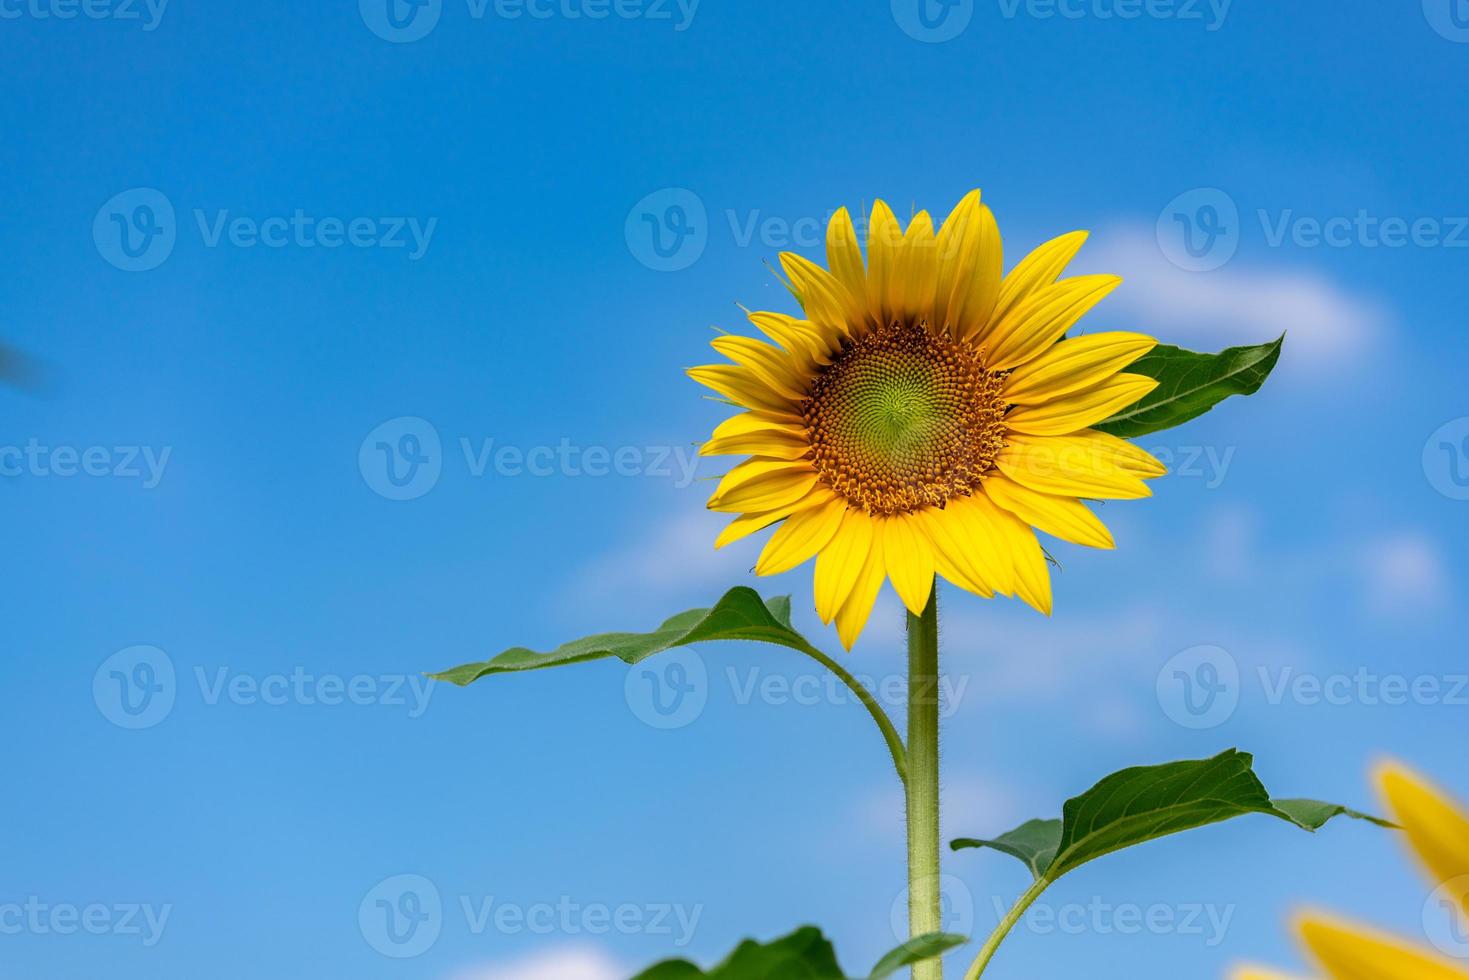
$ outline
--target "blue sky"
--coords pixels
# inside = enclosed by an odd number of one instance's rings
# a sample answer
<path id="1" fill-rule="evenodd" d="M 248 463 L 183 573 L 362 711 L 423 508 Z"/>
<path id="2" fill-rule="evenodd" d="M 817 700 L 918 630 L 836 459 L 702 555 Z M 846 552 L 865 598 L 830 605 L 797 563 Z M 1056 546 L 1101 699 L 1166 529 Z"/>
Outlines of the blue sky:
<path id="1" fill-rule="evenodd" d="M 1463 584 L 1469 454 L 1463 321 L 1469 230 L 1462 100 L 1469 18 L 1443 0 L 1391 5 L 985 0 L 833 4 L 561 0 L 282 4 L 0 0 L 2 339 L 30 352 L 40 377 L 33 391 L 0 390 L 0 494 L 7 525 L 4 736 L 11 801 L 0 813 L 0 960 L 14 977 L 412 978 L 416 980 L 612 980 L 667 954 L 714 960 L 741 938 L 821 924 L 855 975 L 890 947 L 903 874 L 899 790 L 867 718 L 785 650 L 707 648 L 676 662 L 696 698 L 673 719 L 650 708 L 645 681 L 610 663 L 450 689 L 425 686 L 419 672 L 610 628 L 645 628 L 751 578 L 756 541 L 713 554 L 706 464 L 688 473 L 691 447 L 722 414 L 680 372 L 708 358 L 709 326 L 738 327 L 736 304 L 791 310 L 767 266 L 786 247 L 818 257 L 811 230 L 837 205 L 946 210 L 974 185 L 997 212 L 1009 258 L 1078 226 L 1094 232 L 1076 267 L 1128 280 L 1087 322 L 1207 349 L 1291 333 L 1278 373 L 1260 395 L 1143 442 L 1174 464 L 1153 499 L 1105 506 L 1121 547 L 1105 554 L 1057 544 L 1056 615 L 945 591 L 944 657 L 956 697 L 944 740 L 947 836 L 983 836 L 1043 815 L 1114 768 L 1244 747 L 1273 791 L 1373 807 L 1366 766 L 1391 753 L 1466 795 Z M 1044 899 L 1071 928 L 1027 922 L 996 959 L 993 976 L 1215 976 L 1241 958 L 1295 964 L 1283 917 L 1312 901 L 1424 938 L 1427 889 L 1386 833 L 1338 824 L 1312 838 L 1259 817 L 1172 839 L 1083 868 Z M 966 852 L 950 861 L 953 926 L 984 933 L 1025 882 L 1006 857 Z M 847 663 L 881 688 L 902 671 L 900 610 L 890 593 Z M 1172 678 L 1208 663 L 1228 689 L 1203 715 L 1190 714 Z M 807 567 L 757 587 L 793 595 L 800 625 L 835 649 L 813 616 Z M 1118 909 L 1159 905 L 1174 924 L 1137 933 Z M 1419 693 L 1391 704 L 1395 677 Z"/>

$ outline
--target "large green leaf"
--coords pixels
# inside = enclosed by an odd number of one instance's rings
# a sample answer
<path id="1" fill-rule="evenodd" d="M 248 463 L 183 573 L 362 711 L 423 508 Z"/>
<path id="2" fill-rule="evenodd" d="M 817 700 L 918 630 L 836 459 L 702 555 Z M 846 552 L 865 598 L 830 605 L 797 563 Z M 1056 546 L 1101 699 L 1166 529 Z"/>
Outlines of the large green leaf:
<path id="1" fill-rule="evenodd" d="M 1206 412 L 1231 395 L 1251 395 L 1259 389 L 1278 361 L 1284 340 L 1283 336 L 1273 342 L 1255 346 L 1229 348 L 1216 354 L 1200 353 L 1162 344 L 1128 367 L 1128 371 L 1156 379 L 1160 385 L 1145 397 L 1093 427 L 1123 438 L 1133 438 L 1177 426 Z"/>
<path id="2" fill-rule="evenodd" d="M 707 972 L 686 960 L 665 961 L 635 976 L 632 980 L 845 980 L 846 976 L 839 967 L 833 948 L 818 929 L 809 926 L 768 944 L 763 944 L 750 940 L 743 942 L 727 960 Z"/>
<path id="3" fill-rule="evenodd" d="M 840 967 L 831 944 L 816 927 L 806 926 L 787 936 L 766 944 L 746 939 L 724 962 L 707 972 L 685 959 L 664 961 L 637 975 L 632 980 L 848 980 Z M 950 934 L 932 933 L 909 940 L 883 957 L 869 976 L 869 980 L 884 980 L 905 967 L 934 958 L 967 941 L 966 937 Z"/>
<path id="4" fill-rule="evenodd" d="M 872 970 L 868 980 L 883 980 L 905 967 L 939 957 L 948 951 L 967 942 L 969 938 L 956 934 L 936 932 L 912 938 L 885 955 Z"/>
<path id="5" fill-rule="evenodd" d="M 1267 814 L 1314 832 L 1334 816 L 1348 816 L 1390 826 L 1384 821 L 1335 804 L 1296 799 L 1273 801 L 1252 769 L 1252 756 L 1232 749 L 1212 758 L 1125 769 L 1106 777 L 1088 791 L 1064 803 L 1062 820 L 1033 820 L 993 840 L 965 838 L 952 841 L 951 848 L 990 847 L 1022 860 L 1037 880 L 1053 881 L 1084 863 L 1123 848 L 1250 813 Z"/>
<path id="6" fill-rule="evenodd" d="M 810 653 L 813 647 L 791 626 L 789 596 L 777 597 L 764 602 L 753 589 L 738 586 L 725 594 L 712 608 L 688 610 L 665 621 L 657 630 L 647 633 L 603 633 L 572 641 L 546 653 L 518 647 L 507 650 L 488 661 L 463 665 L 429 676 L 463 686 L 491 674 L 539 669 L 615 657 L 631 665 L 669 649 L 710 640 L 744 640 L 771 643 Z"/>

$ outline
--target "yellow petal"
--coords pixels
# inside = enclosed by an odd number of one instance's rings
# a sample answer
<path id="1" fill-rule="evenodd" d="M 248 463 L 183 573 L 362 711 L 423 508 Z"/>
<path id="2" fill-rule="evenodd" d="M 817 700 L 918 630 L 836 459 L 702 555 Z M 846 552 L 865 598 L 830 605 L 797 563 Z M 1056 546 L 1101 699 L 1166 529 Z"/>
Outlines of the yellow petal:
<path id="1" fill-rule="evenodd" d="M 828 544 L 837 531 L 848 508 L 846 500 L 835 496 L 824 505 L 793 514 L 772 536 L 757 561 L 755 570 L 758 575 L 775 575 L 789 570 L 807 561 Z"/>
<path id="2" fill-rule="evenodd" d="M 938 237 L 939 267 L 935 309 L 939 326 L 947 325 L 955 338 L 962 339 L 978 336 L 989 323 L 999 294 L 1003 271 L 1003 249 L 998 226 L 989 208 L 980 203 L 977 189 L 966 197 L 943 224 Z"/>
<path id="3" fill-rule="evenodd" d="M 1157 380 L 1134 374 L 1120 373 L 1092 388 L 1059 397 L 1038 405 L 1020 406 L 1010 411 L 1005 418 L 1006 425 L 1021 433 L 1046 436 L 1065 435 L 1077 432 L 1112 416 L 1122 409 L 1140 400 L 1158 386 Z"/>
<path id="4" fill-rule="evenodd" d="M 937 247 L 931 218 L 927 212 L 919 212 L 911 221 L 900 245 L 897 262 L 889 286 L 890 302 L 894 315 L 912 321 L 932 315 L 938 271 Z"/>
<path id="5" fill-rule="evenodd" d="M 1293 975 L 1287 974 L 1263 967 L 1251 965 L 1244 965 L 1232 969 L 1229 974 L 1229 980 L 1303 980 Z"/>
<path id="6" fill-rule="evenodd" d="M 753 458 L 738 465 L 723 478 L 707 506 L 716 511 L 739 512 L 769 511 L 797 501 L 811 490 L 818 478 L 815 472 L 807 463 Z"/>
<path id="7" fill-rule="evenodd" d="M 1094 386 L 1121 371 L 1158 345 L 1155 339 L 1139 333 L 1105 332 L 1061 341 L 1033 360 L 1017 368 L 1006 378 L 1002 392 L 1006 401 L 1015 404 L 1037 404 L 1058 396 Z"/>
<path id="8" fill-rule="evenodd" d="M 884 578 L 883 537 L 874 533 L 870 551 L 846 599 L 836 614 L 835 619 L 839 638 L 845 649 L 850 650 L 862 631 L 869 618 Z"/>
<path id="9" fill-rule="evenodd" d="M 1467 980 L 1469 972 L 1454 965 L 1451 961 L 1400 939 L 1317 913 L 1311 913 L 1297 920 L 1297 929 L 1304 943 L 1334 980 Z"/>
<path id="10" fill-rule="evenodd" d="M 896 515 L 878 523 L 883 535 L 883 550 L 887 573 L 904 605 L 916 616 L 922 615 L 931 595 L 935 571 L 934 550 L 921 525 L 910 515 Z"/>
<path id="11" fill-rule="evenodd" d="M 973 550 L 965 541 L 965 530 L 962 519 L 952 502 L 946 509 L 927 508 L 916 513 L 935 549 L 935 566 L 938 574 L 958 586 L 986 598 L 992 598 L 995 592 L 993 572 L 984 567 L 983 560 L 977 560 Z"/>
<path id="12" fill-rule="evenodd" d="M 1107 433 L 1094 430 L 1084 430 L 1073 435 L 1054 437 L 1034 437 L 1013 433 L 1009 437 L 1010 441 L 1019 442 L 1046 438 L 1059 440 L 1080 445 L 1113 461 L 1115 465 L 1142 478 L 1154 478 L 1167 474 L 1167 467 L 1145 450 L 1127 441 Z"/>
<path id="13" fill-rule="evenodd" d="M 763 382 L 746 368 L 738 365 L 709 365 L 689 369 L 687 373 L 693 380 L 710 388 L 745 408 L 781 413 L 792 413 L 796 407 L 795 402 Z"/>
<path id="14" fill-rule="evenodd" d="M 886 321 L 893 313 L 890 298 L 890 284 L 896 273 L 898 255 L 903 237 L 901 229 L 894 214 L 885 202 L 877 199 L 872 208 L 868 232 L 868 264 L 867 287 L 868 309 L 881 320 Z"/>
<path id="15" fill-rule="evenodd" d="M 793 252 L 782 252 L 779 257 L 782 267 L 790 279 L 798 300 L 814 328 L 821 332 L 829 342 L 837 341 L 851 331 L 846 313 L 845 289 L 825 269 Z"/>
<path id="16" fill-rule="evenodd" d="M 1012 440 L 996 459 L 996 466 L 1002 474 L 1016 483 L 1041 493 L 1090 499 L 1135 499 L 1151 496 L 1151 489 L 1142 480 L 1104 453 L 1095 451 L 1089 441 L 1065 441 L 1058 439 Z"/>
<path id="17" fill-rule="evenodd" d="M 781 314 L 765 311 L 756 311 L 747 313 L 748 318 L 755 326 L 808 367 L 830 365 L 835 348 L 830 342 L 828 336 L 807 321 Z"/>
<path id="18" fill-rule="evenodd" d="M 1095 275 L 1071 278 L 1040 289 L 1018 304 L 985 335 L 982 341 L 986 348 L 986 366 L 997 371 L 1018 367 L 1052 348 L 1081 318 L 1120 284 L 1120 276 Z"/>
<path id="19" fill-rule="evenodd" d="M 867 287 L 863 256 L 849 212 L 846 208 L 839 208 L 829 220 L 826 243 L 828 262 L 832 275 L 842 286 L 846 295 L 846 308 L 850 323 L 859 323 L 865 316 L 867 309 Z"/>
<path id="20" fill-rule="evenodd" d="M 804 425 L 798 422 L 784 420 L 792 417 L 753 412 L 744 412 L 727 418 L 716 427 L 709 440 L 700 446 L 700 455 L 763 455 L 781 459 L 798 459 L 811 449 Z"/>
<path id="21" fill-rule="evenodd" d="M 1014 576 L 1013 582 L 1016 594 L 1035 609 L 1045 615 L 1052 613 L 1052 596 L 1049 572 L 1045 556 L 1032 529 L 1013 515 L 996 507 L 985 497 L 977 496 L 970 499 L 994 509 L 994 526 L 1000 530 L 1000 547 L 1007 552 L 1011 562 Z"/>
<path id="22" fill-rule="evenodd" d="M 1401 764 L 1389 762 L 1378 766 L 1374 772 L 1375 780 L 1395 822 L 1401 825 L 1412 848 L 1428 872 L 1435 888 L 1446 887 L 1469 917 L 1469 813 L 1431 782 Z"/>
<path id="23" fill-rule="evenodd" d="M 730 334 L 716 338 L 711 344 L 715 350 L 746 368 L 767 386 L 795 402 L 805 399 L 809 379 L 801 364 L 784 351 L 754 338 Z"/>
<path id="24" fill-rule="evenodd" d="M 996 322 L 1008 314 L 1018 303 L 1037 290 L 1055 282 L 1088 237 L 1087 231 L 1074 231 L 1043 244 L 1021 260 L 1003 281 L 991 321 Z"/>
<path id="25" fill-rule="evenodd" d="M 872 550 L 875 530 L 872 520 L 865 512 L 849 508 L 832 540 L 818 555 L 815 567 L 813 588 L 816 611 L 822 622 L 829 624 L 840 609 L 854 586 Z"/>
<path id="26" fill-rule="evenodd" d="M 793 514 L 812 507 L 823 505 L 835 496 L 825 488 L 817 486 L 800 499 L 775 510 L 742 514 L 723 529 L 715 541 L 715 548 L 720 549 L 774 524 Z"/>
<path id="27" fill-rule="evenodd" d="M 1029 525 L 1063 540 L 1082 545 L 1104 549 L 1115 548 L 1115 543 L 1109 531 L 1085 504 L 1073 498 L 1038 492 L 1015 482 L 1001 474 L 990 474 L 983 482 L 983 488 L 995 503 Z"/>

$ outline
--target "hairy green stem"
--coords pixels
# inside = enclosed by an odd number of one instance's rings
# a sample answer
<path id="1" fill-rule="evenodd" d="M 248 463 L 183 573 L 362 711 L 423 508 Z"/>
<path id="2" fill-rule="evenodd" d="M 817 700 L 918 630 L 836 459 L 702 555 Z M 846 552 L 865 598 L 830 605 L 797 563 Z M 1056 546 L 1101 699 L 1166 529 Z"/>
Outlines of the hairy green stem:
<path id="1" fill-rule="evenodd" d="M 891 720 L 877 699 L 840 664 L 822 652 L 808 645 L 803 651 L 823 665 L 840 679 L 855 695 L 866 708 L 879 728 L 890 752 L 896 770 L 901 780 L 907 782 L 907 766 L 906 753 L 903 742 Z"/>
<path id="2" fill-rule="evenodd" d="M 906 802 L 910 936 L 915 937 L 942 930 L 942 915 L 940 885 L 939 792 L 939 720 L 937 583 L 921 616 L 907 614 L 909 670 Z M 933 959 L 914 965 L 913 980 L 942 980 L 942 959 Z"/>
<path id="3" fill-rule="evenodd" d="M 1039 896 L 1049 886 L 1050 881 L 1041 877 L 1018 899 L 988 938 L 966 974 L 964 980 L 979 980 L 1001 944 L 1019 920 Z"/>

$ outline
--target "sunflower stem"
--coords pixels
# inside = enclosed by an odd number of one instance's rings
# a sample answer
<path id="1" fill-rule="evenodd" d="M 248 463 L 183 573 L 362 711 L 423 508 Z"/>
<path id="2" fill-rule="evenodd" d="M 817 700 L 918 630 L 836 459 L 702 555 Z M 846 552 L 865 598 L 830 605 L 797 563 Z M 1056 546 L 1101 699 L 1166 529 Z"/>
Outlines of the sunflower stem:
<path id="1" fill-rule="evenodd" d="M 937 587 L 936 582 L 922 616 L 907 613 L 909 668 L 906 804 L 910 936 L 915 937 L 942 930 L 942 916 L 940 887 L 939 790 L 939 716 Z M 934 959 L 913 965 L 913 980 L 942 980 L 942 960 Z"/>
<path id="2" fill-rule="evenodd" d="M 979 980 L 1001 944 L 1026 912 L 1050 883 L 1048 879 L 1040 878 L 1019 898 L 987 939 L 965 976 L 965 980 Z"/>

